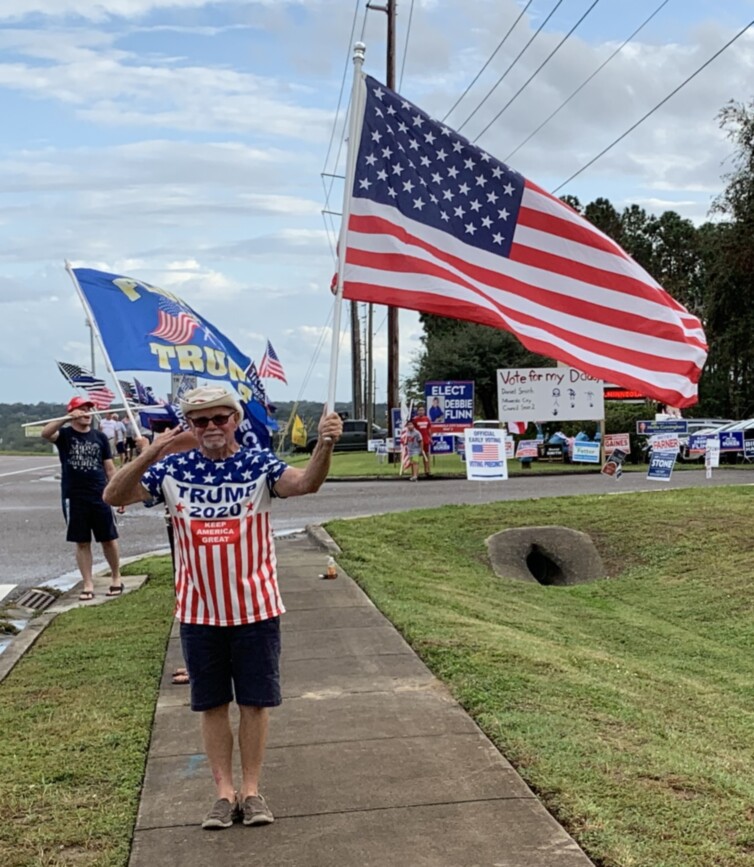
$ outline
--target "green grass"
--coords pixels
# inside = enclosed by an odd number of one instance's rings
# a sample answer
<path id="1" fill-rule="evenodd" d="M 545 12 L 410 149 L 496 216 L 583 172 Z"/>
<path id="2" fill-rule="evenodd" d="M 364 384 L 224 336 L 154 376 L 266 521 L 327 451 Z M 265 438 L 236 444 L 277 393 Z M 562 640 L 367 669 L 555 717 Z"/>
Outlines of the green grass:
<path id="1" fill-rule="evenodd" d="M 386 459 L 381 463 L 375 454 L 367 452 L 333 453 L 329 478 L 343 478 L 361 476 L 381 478 L 398 477 L 400 468 L 400 463 L 389 464 Z M 558 462 L 533 461 L 530 470 L 522 470 L 519 461 L 508 461 L 509 475 L 530 475 L 545 472 L 566 472 L 571 473 L 598 472 L 599 468 L 593 465 L 581 464 L 565 464 Z M 466 477 L 466 467 L 457 454 L 432 456 L 432 472 L 438 475 Z M 309 459 L 309 455 L 296 454 L 285 457 L 286 462 L 293 466 L 304 466 Z M 420 472 L 424 472 L 421 465 Z"/>
<path id="2" fill-rule="evenodd" d="M 751 518 L 754 494 L 749 488 L 716 489 L 544 500 L 442 509 L 328 524 L 328 529 L 344 550 L 339 562 L 357 580 L 469 712 L 597 864 L 608 867 L 750 867 L 754 862 L 754 697 L 751 654 L 754 643 L 754 537 Z M 599 548 L 610 577 L 592 585 L 547 587 L 495 577 L 488 564 L 484 538 L 505 527 L 560 524 L 589 533 Z"/>
<path id="3" fill-rule="evenodd" d="M 0 864 L 4 867 L 46 867 L 75 864 L 84 867 L 125 867 L 128 858 L 166 645 L 172 620 L 174 598 L 169 558 L 143 561 L 129 571 L 150 572 L 150 581 L 138 592 L 101 606 L 79 608 L 57 617 L 0 686 Z"/>

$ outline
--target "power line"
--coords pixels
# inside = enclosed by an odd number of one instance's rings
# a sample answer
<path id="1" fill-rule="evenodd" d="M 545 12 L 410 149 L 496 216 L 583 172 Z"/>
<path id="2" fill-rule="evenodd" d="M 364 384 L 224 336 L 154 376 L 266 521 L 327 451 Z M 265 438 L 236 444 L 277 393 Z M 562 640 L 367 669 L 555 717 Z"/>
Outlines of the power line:
<path id="1" fill-rule="evenodd" d="M 608 58 L 595 69 L 593 73 L 584 80 L 567 98 L 561 105 L 557 108 L 532 132 L 513 150 L 503 159 L 505 163 L 513 156 L 552 120 L 590 81 L 632 40 L 636 37 L 641 30 L 656 16 L 670 0 L 662 0 L 658 7 L 637 27 L 616 50 L 612 52 Z"/>
<path id="2" fill-rule="evenodd" d="M 577 171 L 550 192 L 555 194 L 598 160 L 627 136 L 685 86 L 754 25 L 754 19 L 746 25 L 731 39 L 655 106 L 621 135 Z"/>
<path id="3" fill-rule="evenodd" d="M 526 50 L 546 25 L 564 0 L 559 0 L 553 8 L 508 67 L 498 80 L 468 117 L 456 130 L 460 132 L 463 128 L 482 106 L 516 64 Z"/>
<path id="4" fill-rule="evenodd" d="M 491 62 L 507 40 L 510 35 L 533 1 L 529 0 L 521 11 L 509 29 L 485 63 L 473 79 L 446 114 L 441 121 L 445 122 L 450 115 L 467 94 Z"/>
<path id="5" fill-rule="evenodd" d="M 588 8 L 557 45 L 547 56 L 527 80 L 500 110 L 481 132 L 475 137 L 474 142 L 476 143 L 479 139 L 499 118 L 504 112 L 518 97 L 528 85 L 539 73 L 543 68 L 562 46 L 596 6 L 601 0 L 594 0 Z"/>
<path id="6" fill-rule="evenodd" d="M 399 93 L 402 89 L 402 85 L 408 51 L 409 38 L 411 30 L 414 6 L 414 0 L 411 0 L 405 40 L 398 89 Z"/>
<path id="7" fill-rule="evenodd" d="M 337 127 L 337 121 L 339 114 L 348 70 L 348 66 L 356 25 L 360 0 L 356 0 L 349 42 L 349 48 L 344 67 L 340 88 L 336 110 L 328 148 L 323 167 L 323 172 L 326 171 L 335 136 L 335 131 Z"/>

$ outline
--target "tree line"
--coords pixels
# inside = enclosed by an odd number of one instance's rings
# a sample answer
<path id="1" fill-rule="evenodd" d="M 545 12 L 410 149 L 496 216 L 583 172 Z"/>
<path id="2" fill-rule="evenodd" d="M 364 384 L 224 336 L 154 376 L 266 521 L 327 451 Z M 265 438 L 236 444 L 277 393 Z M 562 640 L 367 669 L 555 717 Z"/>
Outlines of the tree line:
<path id="1" fill-rule="evenodd" d="M 748 104 L 730 102 L 719 113 L 718 122 L 733 145 L 732 170 L 723 176 L 724 187 L 713 203 L 708 220 L 699 226 L 671 210 L 657 216 L 634 204 L 620 211 L 605 197 L 584 205 L 574 196 L 563 196 L 563 200 L 615 241 L 673 296 L 703 322 L 710 352 L 699 385 L 699 403 L 684 414 L 688 416 L 742 419 L 754 416 L 754 220 L 754 101 Z M 421 394 L 425 380 L 474 379 L 479 410 L 489 419 L 497 416 L 495 369 L 506 367 L 551 366 L 555 362 L 527 351 L 512 334 L 482 325 L 423 314 L 423 347 L 406 386 L 410 392 Z"/>

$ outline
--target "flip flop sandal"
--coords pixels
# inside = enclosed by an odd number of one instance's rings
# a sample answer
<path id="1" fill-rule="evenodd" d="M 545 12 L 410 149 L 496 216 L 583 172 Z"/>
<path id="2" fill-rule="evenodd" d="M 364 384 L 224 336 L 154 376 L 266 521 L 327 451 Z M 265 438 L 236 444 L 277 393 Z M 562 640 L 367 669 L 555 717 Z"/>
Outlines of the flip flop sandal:
<path id="1" fill-rule="evenodd" d="M 190 679 L 188 673 L 175 672 L 172 676 L 171 682 L 175 685 L 187 685 L 190 683 Z"/>
<path id="2" fill-rule="evenodd" d="M 119 584 L 121 585 L 110 586 L 108 591 L 105 595 L 108 597 L 113 597 L 122 595 L 125 589 L 124 584 Z"/>
<path id="3" fill-rule="evenodd" d="M 94 591 L 82 591 L 79 595 L 79 601 L 92 601 L 94 598 Z"/>

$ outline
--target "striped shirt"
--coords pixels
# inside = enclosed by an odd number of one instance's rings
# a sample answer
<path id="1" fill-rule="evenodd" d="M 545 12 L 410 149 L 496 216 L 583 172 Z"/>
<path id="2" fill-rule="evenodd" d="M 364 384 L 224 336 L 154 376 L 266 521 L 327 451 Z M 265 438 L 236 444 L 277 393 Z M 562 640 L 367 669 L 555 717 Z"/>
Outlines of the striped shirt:
<path id="1" fill-rule="evenodd" d="M 272 489 L 287 468 L 271 451 L 244 448 L 222 461 L 212 461 L 197 450 L 168 456 L 151 467 L 140 481 L 156 502 L 166 502 L 175 535 L 176 573 L 176 618 L 185 623 L 218 626 L 242 625 L 275 617 L 285 612 L 278 589 L 275 553 L 269 514 Z"/>

